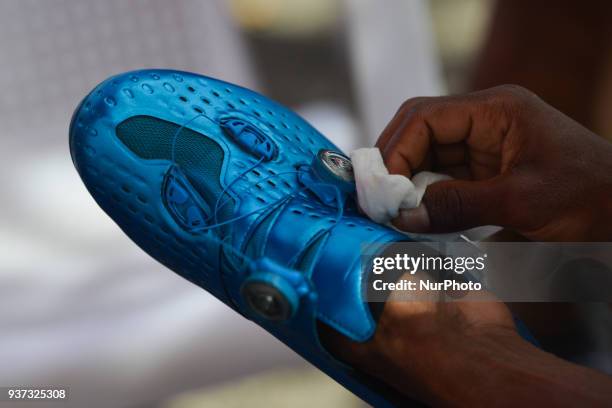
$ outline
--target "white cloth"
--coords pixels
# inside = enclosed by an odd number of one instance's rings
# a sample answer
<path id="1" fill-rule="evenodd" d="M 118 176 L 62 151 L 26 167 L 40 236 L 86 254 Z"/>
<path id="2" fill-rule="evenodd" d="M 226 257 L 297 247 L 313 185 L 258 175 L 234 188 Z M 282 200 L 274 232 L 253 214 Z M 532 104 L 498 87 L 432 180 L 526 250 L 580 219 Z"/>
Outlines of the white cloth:
<path id="1" fill-rule="evenodd" d="M 402 175 L 392 175 L 388 172 L 378 148 L 361 148 L 352 152 L 351 156 L 355 179 L 359 205 L 364 212 L 375 222 L 385 224 L 398 215 L 400 209 L 412 209 L 420 205 L 427 186 L 438 181 L 449 180 L 450 176 L 424 171 L 416 174 L 410 179 Z"/>

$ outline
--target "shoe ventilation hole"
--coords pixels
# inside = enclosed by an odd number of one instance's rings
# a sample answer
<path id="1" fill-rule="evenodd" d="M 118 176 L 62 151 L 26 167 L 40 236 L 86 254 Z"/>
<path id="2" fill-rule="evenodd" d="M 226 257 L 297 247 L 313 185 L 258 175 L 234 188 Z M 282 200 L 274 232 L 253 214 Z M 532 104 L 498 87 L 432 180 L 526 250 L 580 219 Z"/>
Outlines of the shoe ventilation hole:
<path id="1" fill-rule="evenodd" d="M 159 83 L 164 90 L 170 93 L 176 93 L 180 88 L 197 97 L 205 106 L 195 104 L 191 105 L 191 110 L 197 114 L 202 115 L 206 113 L 207 106 L 216 105 L 217 101 L 211 100 L 209 96 L 202 95 L 200 86 L 207 87 L 210 95 L 220 99 L 229 109 L 237 109 L 236 105 L 263 104 L 261 99 L 247 95 L 235 95 L 231 88 L 211 86 L 207 81 L 201 78 L 194 78 L 192 82 L 178 74 L 172 74 L 169 80 Z M 258 109 L 252 109 L 251 112 L 255 117 L 268 120 L 264 121 L 270 129 L 294 129 L 305 134 L 285 134 L 281 132 L 277 135 L 294 146 L 292 150 L 296 153 L 300 152 L 309 156 L 315 153 L 317 131 L 307 127 L 298 121 L 294 121 L 285 109 L 276 111 L 265 106 Z M 151 79 L 157 81 L 168 77 L 154 73 L 150 73 L 140 78 L 135 75 L 129 76 L 132 82 L 140 82 L 139 87 L 144 94 L 151 95 L 156 91 L 154 82 L 144 83 L 141 79 Z M 126 88 L 121 89 L 126 98 L 135 98 L 133 90 Z M 114 106 L 117 102 L 109 96 L 103 99 L 109 106 Z M 189 103 L 190 99 L 186 94 L 176 96 L 183 103 Z M 279 180 L 290 189 L 291 184 Z M 101 94 L 104 89 L 96 89 L 97 94 Z M 86 104 L 85 109 L 91 108 Z M 258 177 L 261 174 L 255 173 Z"/>
<path id="2" fill-rule="evenodd" d="M 292 212 L 293 213 L 298 215 L 302 215 L 303 213 L 302 211 L 297 209 L 293 209 Z"/>
<path id="3" fill-rule="evenodd" d="M 147 214 L 144 214 L 144 218 L 148 223 L 153 224 L 154 220 L 154 219 L 151 215 Z"/>
<path id="4" fill-rule="evenodd" d="M 129 194 L 131 191 L 131 189 L 126 185 L 122 185 L 121 188 L 122 192 L 123 190 L 124 192 Z"/>
<path id="5" fill-rule="evenodd" d="M 153 88 L 149 85 L 145 83 L 146 84 L 142 84 L 141 87 L 144 92 L 148 94 L 153 94 L 154 92 Z"/>
<path id="6" fill-rule="evenodd" d="M 354 227 L 357 225 L 351 222 L 350 222 L 346 224 L 348 225 L 346 226 L 350 227 Z"/>
<path id="7" fill-rule="evenodd" d="M 263 198 L 259 196 L 255 198 L 260 202 L 265 204 L 266 203 L 268 202 Z"/>
<path id="8" fill-rule="evenodd" d="M 147 199 L 143 196 L 139 194 L 137 196 L 137 200 L 141 202 L 142 204 L 146 204 L 147 203 Z"/>
<path id="9" fill-rule="evenodd" d="M 271 180 L 267 180 L 267 183 L 273 187 L 275 188 L 277 186 L 275 182 Z"/>
<path id="10" fill-rule="evenodd" d="M 261 173 L 260 172 L 256 170 L 252 170 L 252 173 L 256 175 L 257 177 L 261 176 Z"/>

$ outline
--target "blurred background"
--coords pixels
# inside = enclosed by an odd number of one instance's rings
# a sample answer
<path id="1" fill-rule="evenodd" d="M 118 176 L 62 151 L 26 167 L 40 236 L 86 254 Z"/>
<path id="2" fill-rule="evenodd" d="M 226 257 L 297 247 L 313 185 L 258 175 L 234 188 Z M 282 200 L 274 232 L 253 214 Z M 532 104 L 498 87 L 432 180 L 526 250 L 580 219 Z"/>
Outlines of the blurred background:
<path id="1" fill-rule="evenodd" d="M 148 67 L 165 67 L 198 72 L 256 89 L 295 109 L 344 150 L 371 145 L 402 101 L 413 96 L 464 92 L 505 83 L 518 83 L 535 91 L 550 103 L 603 136 L 612 136 L 612 57 L 609 2 L 499 0 L 200 0 L 0 0 L 0 270 L 0 385 L 50 385 L 70 387 L 70 407 L 256 407 L 315 406 L 358 407 L 364 404 L 306 363 L 279 342 L 196 287 L 155 262 L 128 240 L 88 195 L 72 165 L 67 147 L 67 128 L 73 108 L 92 87 L 114 73 Z M 596 343 L 586 351 L 600 368 L 612 371 L 596 354 Z"/>

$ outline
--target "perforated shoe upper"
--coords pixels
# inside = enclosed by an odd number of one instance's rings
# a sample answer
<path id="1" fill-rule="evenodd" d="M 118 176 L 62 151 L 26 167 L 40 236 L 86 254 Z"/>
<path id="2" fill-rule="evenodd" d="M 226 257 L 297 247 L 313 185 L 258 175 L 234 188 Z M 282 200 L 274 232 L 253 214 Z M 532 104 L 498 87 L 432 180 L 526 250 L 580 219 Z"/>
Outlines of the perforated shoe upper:
<path id="1" fill-rule="evenodd" d="M 271 264 L 301 273 L 307 286 L 303 293 L 297 294 L 296 307 L 300 307 L 304 293 L 308 294 L 315 317 L 356 340 L 366 340 L 373 333 L 375 325 L 362 296 L 364 275 L 359 260 L 360 244 L 372 242 L 407 240 L 404 236 L 368 220 L 357 212 L 353 195 L 337 188 L 342 198 L 335 200 L 335 187 L 325 190 L 330 181 L 307 181 L 320 176 L 310 170 L 320 150 L 338 151 L 334 145 L 295 113 L 252 91 L 200 75 L 167 70 L 142 70 L 112 77 L 99 85 L 85 98 L 75 113 L 70 130 L 71 153 L 76 166 L 87 187 L 98 203 L 139 246 L 167 266 L 245 314 L 249 314 L 249 307 L 240 288 L 253 272 L 255 261 L 265 259 Z"/>

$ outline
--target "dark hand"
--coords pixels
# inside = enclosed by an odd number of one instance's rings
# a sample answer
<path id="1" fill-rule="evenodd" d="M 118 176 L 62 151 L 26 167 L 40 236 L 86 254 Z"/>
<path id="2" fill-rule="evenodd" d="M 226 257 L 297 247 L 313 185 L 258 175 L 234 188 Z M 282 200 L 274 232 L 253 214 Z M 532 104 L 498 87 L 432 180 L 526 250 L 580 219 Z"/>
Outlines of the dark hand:
<path id="1" fill-rule="evenodd" d="M 451 302 L 390 300 L 386 304 L 373 339 L 365 343 L 353 342 L 329 328 L 320 331 L 322 343 L 333 355 L 360 370 L 378 378 L 409 398 L 414 398 L 433 406 L 608 406 L 612 401 L 612 378 L 592 370 L 569 363 L 539 349 L 522 339 L 517 333 L 510 313 L 504 303 L 483 299 L 476 301 L 469 302 Z M 485 292 L 474 296 L 488 296 Z"/>
<path id="2" fill-rule="evenodd" d="M 394 223 L 400 229 L 416 232 L 444 232 L 491 224 L 508 227 L 533 240 L 572 241 L 607 240 L 612 238 L 612 144 L 598 136 L 544 102 L 531 92 L 516 86 L 502 86 L 462 96 L 415 98 L 404 103 L 377 142 L 390 173 L 410 175 L 421 170 L 431 170 L 450 174 L 459 180 L 438 182 L 428 187 L 421 208 L 400 214 Z"/>

